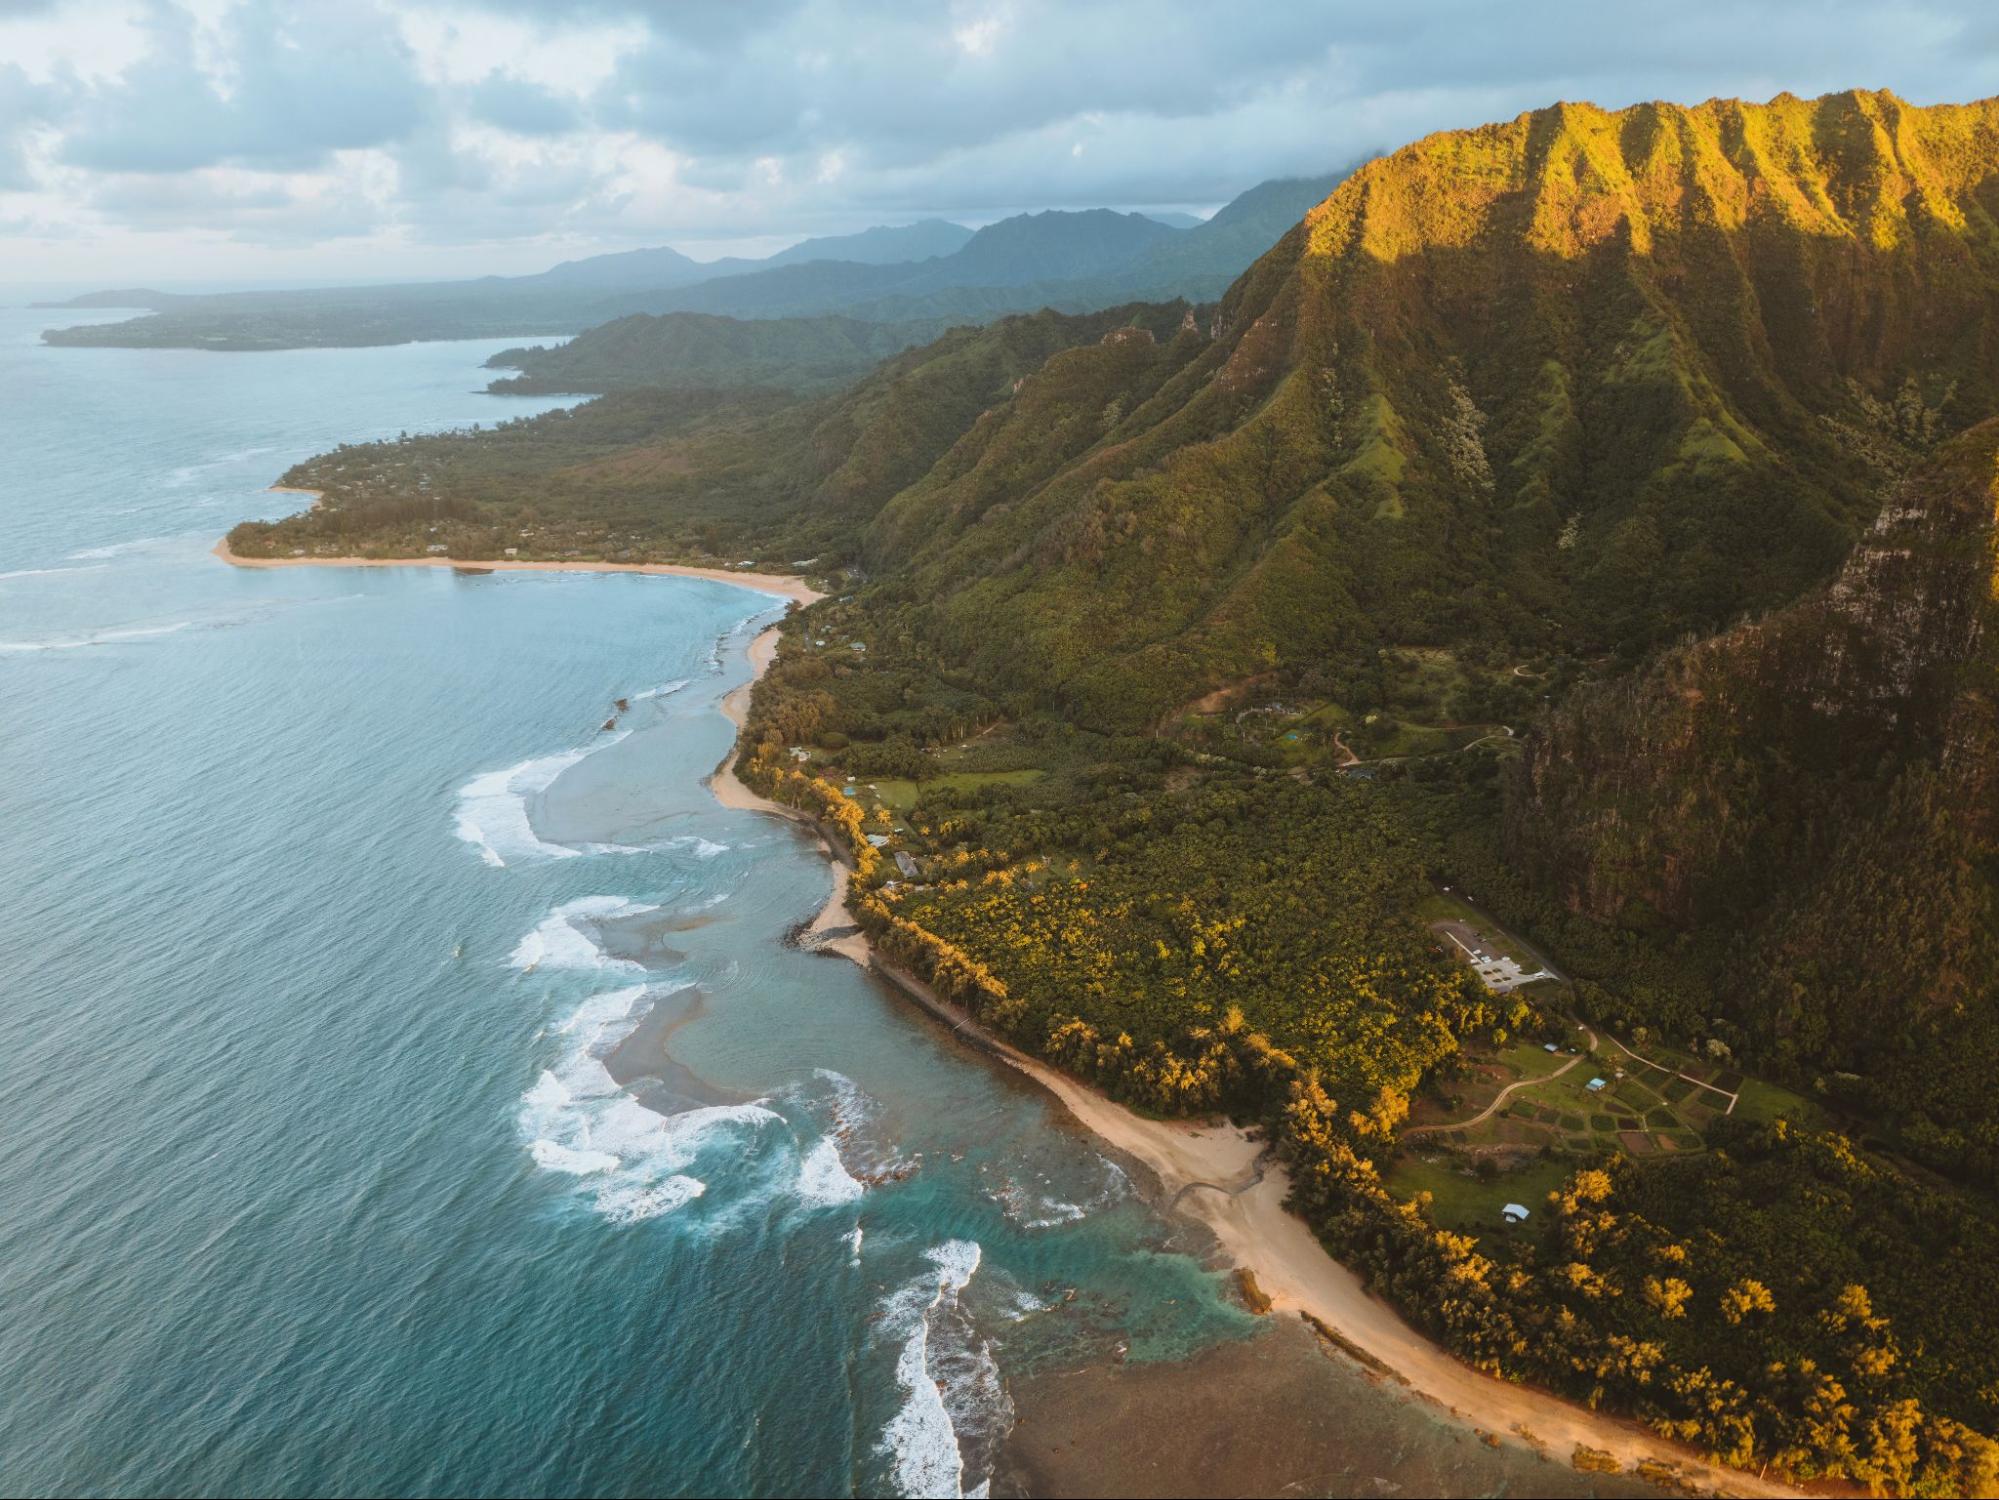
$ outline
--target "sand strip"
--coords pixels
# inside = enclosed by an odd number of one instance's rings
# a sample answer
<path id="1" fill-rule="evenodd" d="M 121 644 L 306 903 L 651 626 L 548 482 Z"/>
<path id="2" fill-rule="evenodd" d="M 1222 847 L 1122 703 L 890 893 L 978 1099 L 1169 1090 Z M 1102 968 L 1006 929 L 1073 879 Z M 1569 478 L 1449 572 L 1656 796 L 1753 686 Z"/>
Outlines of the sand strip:
<path id="1" fill-rule="evenodd" d="M 863 935 L 855 932 L 821 944 L 888 979 L 957 1031 L 1048 1088 L 1079 1122 L 1156 1175 L 1165 1201 L 1211 1228 L 1228 1258 L 1252 1272 L 1277 1311 L 1304 1313 L 1326 1326 L 1349 1352 L 1474 1428 L 1526 1446 L 1564 1465 L 1579 1445 L 1607 1451 L 1628 1470 L 1644 1459 L 1674 1465 L 1688 1481 L 1734 1494 L 1784 1496 L 1801 1492 L 1741 1471 L 1720 1469 L 1628 1422 L 1595 1414 L 1542 1391 L 1504 1383 L 1473 1371 L 1417 1332 L 1324 1250 L 1304 1222 L 1282 1207 L 1289 1187 L 1284 1171 L 1244 1132 L 1228 1124 L 1147 1120 L 990 1035 L 915 979 L 881 962 Z M 245 559 L 232 554 L 224 541 L 215 555 L 237 566 L 435 567 L 530 571 L 628 572 L 713 579 L 808 604 L 825 596 L 797 577 L 673 565 L 552 562 L 509 560 L 323 558 Z M 845 902 L 849 873 L 809 816 L 754 794 L 734 774 L 734 749 L 708 783 L 724 807 L 777 814 L 813 830 L 833 868 L 833 891 L 809 930 L 853 927 Z M 750 679 L 726 695 L 720 707 L 739 730 L 745 722 L 750 693 L 775 656 L 779 631 L 772 625 L 749 645 Z"/>
<path id="2" fill-rule="evenodd" d="M 1632 1423 L 1588 1411 L 1541 1390 L 1503 1382 L 1474 1371 L 1412 1328 L 1323 1248 L 1304 1221 L 1285 1210 L 1288 1176 L 1259 1143 L 1231 1124 L 1143 1119 L 1087 1086 L 982 1031 L 971 1018 L 931 993 L 920 981 L 880 960 L 863 934 L 854 933 L 821 944 L 889 980 L 955 1030 L 1045 1086 L 1086 1127 L 1157 1176 L 1163 1201 L 1211 1228 L 1227 1258 L 1252 1272 L 1277 1311 L 1305 1314 L 1327 1326 L 1353 1355 L 1472 1427 L 1524 1446 L 1566 1466 L 1578 1446 L 1606 1451 L 1629 1470 L 1642 1461 L 1673 1465 L 1687 1481 L 1734 1494 L 1784 1496 L 1801 1492 L 1745 1472 L 1711 1466 L 1694 1453 Z M 709 782 L 723 806 L 776 813 L 818 832 L 816 823 L 802 812 L 759 797 L 735 778 L 733 750 Z M 753 641 L 749 653 L 752 676 L 723 700 L 722 710 L 741 729 L 752 690 L 776 654 L 777 628 L 772 626 Z M 850 873 L 819 834 L 834 872 L 834 890 L 808 931 L 854 926 L 844 901 Z"/>
<path id="3" fill-rule="evenodd" d="M 579 561 L 551 561 L 512 559 L 480 560 L 444 557 L 388 558 L 309 556 L 275 558 L 245 557 L 233 553 L 225 538 L 214 547 L 214 555 L 233 566 L 258 569 L 292 567 L 381 568 L 437 568 L 484 571 L 535 572 L 624 573 L 709 579 L 783 597 L 805 606 L 825 596 L 798 577 L 730 569 L 654 563 L 634 564 Z"/>

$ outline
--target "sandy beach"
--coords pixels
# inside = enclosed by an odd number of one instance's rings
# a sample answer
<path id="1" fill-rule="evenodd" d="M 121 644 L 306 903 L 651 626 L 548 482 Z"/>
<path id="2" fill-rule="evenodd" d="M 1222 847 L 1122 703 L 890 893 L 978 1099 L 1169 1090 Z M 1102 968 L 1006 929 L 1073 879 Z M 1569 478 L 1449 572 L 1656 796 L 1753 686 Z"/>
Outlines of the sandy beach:
<path id="1" fill-rule="evenodd" d="M 440 557 L 382 559 L 362 557 L 309 556 L 276 558 L 243 557 L 232 552 L 225 539 L 216 544 L 213 555 L 234 566 L 248 568 L 321 567 L 350 568 L 436 568 L 487 571 L 625 573 L 710 579 L 782 597 L 805 605 L 825 596 L 799 577 L 740 570 L 657 563 L 629 564 L 603 562 L 505 559 L 480 560 Z"/>
<path id="2" fill-rule="evenodd" d="M 1229 1263 L 1252 1272 L 1275 1313 L 1314 1319 L 1357 1368 L 1394 1382 L 1476 1436 L 1537 1455 L 1566 1470 L 1579 1447 L 1613 1455 L 1627 1473 L 1643 1462 L 1671 1467 L 1685 1483 L 1735 1494 L 1790 1495 L 1800 1492 L 1744 1472 L 1718 1469 L 1631 1423 L 1590 1412 L 1547 1393 L 1490 1379 L 1461 1363 L 1416 1331 L 1324 1250 L 1304 1222 L 1286 1211 L 1287 1175 L 1259 1141 L 1226 1122 L 1156 1121 L 1139 1117 L 1091 1088 L 991 1036 L 913 977 L 881 962 L 845 905 L 850 873 L 811 817 L 755 794 L 736 778 L 734 748 L 708 781 L 713 795 L 725 807 L 776 814 L 802 826 L 828 858 L 833 888 L 806 933 L 823 935 L 811 945 L 838 953 L 894 984 L 953 1030 L 1037 1082 L 1060 1100 L 1074 1119 L 1156 1178 L 1160 1202 L 1207 1226 Z M 215 555 L 237 566 L 426 567 L 640 573 L 713 579 L 808 604 L 824 595 L 797 577 L 662 564 L 340 558 L 242 559 L 231 554 L 222 542 Z M 740 731 L 754 687 L 776 657 L 780 631 L 772 625 L 753 639 L 747 653 L 752 675 L 723 699 L 720 709 Z M 1186 1489 L 1188 1469 L 1161 1470 L 1159 1486 L 1125 1493 L 1212 1493 Z M 1088 1423 L 1074 1412 L 1049 1426 L 1080 1442 Z M 1051 1479 L 1059 1468 L 1050 1448 L 1029 1465 Z M 1063 1468 L 1062 1487 L 1090 1488 L 1075 1473 Z"/>
<path id="3" fill-rule="evenodd" d="M 833 891 L 807 932 L 841 931 L 838 938 L 818 943 L 887 978 L 948 1024 L 1050 1090 L 1078 1122 L 1152 1173 L 1164 1202 L 1209 1227 L 1229 1261 L 1252 1272 L 1276 1313 L 1304 1314 L 1324 1325 L 1357 1363 L 1385 1375 L 1463 1424 L 1567 1467 L 1579 1447 L 1610 1453 L 1628 1473 L 1642 1463 L 1669 1466 L 1687 1483 L 1736 1494 L 1782 1496 L 1801 1492 L 1741 1471 L 1721 1469 L 1631 1423 L 1592 1412 L 1545 1392 L 1500 1381 L 1476 1372 L 1421 1335 L 1326 1252 L 1304 1222 L 1284 1209 L 1289 1183 L 1283 1168 L 1247 1132 L 1226 1124 L 1142 1119 L 1103 1095 L 988 1034 L 913 978 L 881 962 L 844 905 L 849 873 L 807 816 L 754 794 L 734 776 L 734 750 L 711 779 L 711 790 L 726 807 L 774 813 L 809 827 L 833 869 Z M 775 656 L 779 632 L 771 626 L 749 648 L 752 677 L 725 698 L 722 711 L 741 729 L 751 693 Z"/>
<path id="4" fill-rule="evenodd" d="M 723 806 L 738 810 L 758 811 L 777 815 L 804 826 L 814 836 L 832 871 L 833 887 L 827 901 L 805 930 L 816 949 L 836 952 L 867 968 L 872 964 L 872 949 L 845 903 L 852 872 L 827 841 L 814 821 L 801 811 L 766 799 L 746 787 L 734 773 L 737 752 L 733 746 L 729 755 L 710 778 L 710 791 Z M 775 658 L 779 637 L 779 628 L 773 624 L 753 639 L 746 653 L 752 669 L 750 678 L 727 694 L 719 707 L 739 732 L 745 726 L 751 692 Z"/>
<path id="5" fill-rule="evenodd" d="M 971 1019 L 909 974 L 875 959 L 868 965 L 962 1035 L 1035 1080 L 1058 1098 L 1078 1122 L 1149 1172 L 1157 1182 L 1160 1202 L 1209 1227 L 1229 1264 L 1250 1271 L 1276 1314 L 1301 1314 L 1316 1322 L 1355 1364 L 1384 1376 L 1472 1429 L 1566 1466 L 1581 1447 L 1611 1454 L 1628 1475 L 1642 1463 L 1670 1468 L 1685 1483 L 1730 1494 L 1784 1496 L 1802 1493 L 1792 1487 L 1716 1466 L 1628 1421 L 1591 1412 L 1546 1392 L 1486 1377 L 1453 1357 L 1410 1326 L 1323 1248 L 1304 1221 L 1285 1210 L 1288 1176 L 1257 1140 L 1229 1123 L 1143 1119 L 1087 1086 L 981 1030 Z"/>

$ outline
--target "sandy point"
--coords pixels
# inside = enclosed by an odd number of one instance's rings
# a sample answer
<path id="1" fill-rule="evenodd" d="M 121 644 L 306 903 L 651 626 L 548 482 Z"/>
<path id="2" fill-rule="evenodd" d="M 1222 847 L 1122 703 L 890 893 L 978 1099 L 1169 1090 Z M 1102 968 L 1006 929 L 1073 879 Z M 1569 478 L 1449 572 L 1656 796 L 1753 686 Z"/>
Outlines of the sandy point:
<path id="1" fill-rule="evenodd" d="M 224 537 L 213 549 L 214 555 L 233 566 L 256 569 L 297 567 L 372 568 L 433 568 L 520 572 L 620 573 L 707 579 L 782 597 L 805 606 L 826 596 L 800 577 L 735 569 L 658 563 L 624 563 L 562 560 L 476 559 L 435 556 L 416 558 L 379 558 L 352 556 L 247 557 L 234 553 Z"/>

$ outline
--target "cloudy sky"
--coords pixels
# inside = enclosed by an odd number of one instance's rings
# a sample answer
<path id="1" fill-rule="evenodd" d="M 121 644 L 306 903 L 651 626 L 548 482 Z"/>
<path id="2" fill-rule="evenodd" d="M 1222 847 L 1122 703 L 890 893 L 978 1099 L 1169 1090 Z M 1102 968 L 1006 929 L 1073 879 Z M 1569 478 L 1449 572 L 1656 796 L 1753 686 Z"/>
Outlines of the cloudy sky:
<path id="1" fill-rule="evenodd" d="M 1024 209 L 1093 206 L 1208 209 L 1268 176 L 1324 172 L 1436 129 L 1472 125 L 1565 97 L 1605 104 L 1887 86 L 1920 103 L 1977 97 L 1999 86 L 1999 8 L 1984 0 L 1881 4 L 1686 0 L 1640 10 L 1589 0 L 1417 0 L 1229 5 L 1171 0 L 839 0 L 491 0 L 430 6 L 348 0 L 0 0 L 0 281 L 174 283 L 450 275 L 535 269 L 574 254 L 670 242 L 693 254 L 762 253 L 798 237 L 941 214 L 977 224 Z"/>

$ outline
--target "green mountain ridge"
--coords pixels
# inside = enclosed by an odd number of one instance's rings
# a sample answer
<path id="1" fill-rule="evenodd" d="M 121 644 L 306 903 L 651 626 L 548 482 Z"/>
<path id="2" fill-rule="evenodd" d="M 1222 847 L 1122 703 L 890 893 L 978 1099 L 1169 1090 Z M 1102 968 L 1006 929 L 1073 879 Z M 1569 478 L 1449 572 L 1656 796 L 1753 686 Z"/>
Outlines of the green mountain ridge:
<path id="1" fill-rule="evenodd" d="M 1730 110 L 1641 109 L 1621 117 L 1567 106 L 1465 136 L 1436 137 L 1362 169 L 1231 289 L 1211 327 L 1162 350 L 1162 395 L 1124 385 L 1104 354 L 1103 397 L 1125 408 L 1087 460 L 1018 496 L 995 527 L 956 524 L 978 463 L 898 499 L 869 535 L 870 561 L 910 552 L 921 591 L 939 599 L 940 630 L 973 643 L 980 613 L 1008 609 L 1079 708 L 1135 728 L 1202 690 L 1276 666 L 1495 633 L 1509 648 L 1636 651 L 1790 597 L 1829 574 L 1873 515 L 1893 434 L 1878 415 L 1912 381 L 1912 399 L 1956 413 L 1997 410 L 1988 347 L 1995 284 L 1982 182 L 1934 180 L 1931 212 L 1857 226 L 1816 207 L 1812 232 L 1842 231 L 1822 255 L 1781 228 L 1800 202 L 1831 202 L 1823 173 L 1779 183 L 1720 149 Z M 1851 116 L 1859 176 L 1898 167 L 1891 134 L 1857 130 L 1869 113 L 1916 114 L 1865 96 L 1836 96 L 1823 112 Z M 1005 410 L 968 439 L 995 456 L 1039 438 Z M 1811 109 L 1781 102 L 1750 118 L 1774 131 Z M 1992 110 L 1934 117 L 1989 134 Z M 1079 617 L 1066 603 L 1083 594 L 1115 605 Z M 1646 153 L 1635 164 L 1607 154 L 1630 143 Z"/>
<path id="2" fill-rule="evenodd" d="M 1999 1116 L 1990 1085 L 1990 1061 L 1999 1055 L 1999 737 L 1999 561 L 1993 532 L 1999 420 L 1988 420 L 1891 490 L 1887 506 L 1831 584 L 1815 597 L 1665 655 L 1640 674 L 1579 691 L 1531 736 L 1508 803 L 1507 852 L 1529 879 L 1568 910 L 1601 922 L 1698 934 L 1713 958 L 1678 996 L 1679 1015 L 1655 998 L 1643 1019 L 1687 1033 L 1730 1026 L 1745 1049 L 1815 1078 L 1818 1091 L 1876 1119 L 1893 1120 L 1925 1159 L 1956 1174 L 1999 1183 Z M 1624 1007 L 1607 991 L 1596 1002 L 1610 1016 Z"/>
<path id="3" fill-rule="evenodd" d="M 557 346 L 508 349 L 487 359 L 488 368 L 518 370 L 520 374 L 495 381 L 488 389 L 495 393 L 599 393 L 633 389 L 710 389 L 737 386 L 769 386 L 805 392 L 835 386 L 859 377 L 888 357 L 937 338 L 946 328 L 938 322 L 874 323 L 832 315 L 814 318 L 741 320 L 678 312 L 655 317 L 637 313 L 587 330 Z"/>
<path id="4" fill-rule="evenodd" d="M 816 815 L 855 863 L 855 911 L 885 953 L 1005 1036 L 1140 1104 L 1168 1112 L 1226 1109 L 1266 1124 L 1315 1231 L 1424 1330 L 1482 1369 L 1544 1384 L 1744 1467 L 1906 1493 L 1991 1493 L 1999 1484 L 1993 1069 L 1999 1062 L 1999 943 L 1994 943 L 1993 506 L 1999 475 L 1999 101 L 1918 108 L 1885 94 L 1551 109 L 1414 143 L 1348 176 L 1215 300 L 1005 318 L 897 355 L 845 390 L 810 398 L 634 390 L 499 431 L 342 448 L 286 476 L 325 495 L 306 515 L 231 533 L 242 553 L 754 559 L 840 579 L 837 595 L 792 618 L 741 743 L 751 783 Z M 1662 1158 L 1630 1155 L 1614 1107 L 1528 1232 L 1451 1229 L 1432 1198 L 1387 1187 L 1414 1095 L 1439 1110 L 1510 1045 L 1559 1038 L 1568 1005 L 1639 1048 L 1673 1047 L 1732 1102 Z M 1522 923 L 1578 980 L 1569 992 L 1489 995 L 1415 919 L 1444 877 Z M 898 878 L 863 832 L 889 836 L 921 873 Z"/>

